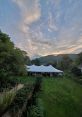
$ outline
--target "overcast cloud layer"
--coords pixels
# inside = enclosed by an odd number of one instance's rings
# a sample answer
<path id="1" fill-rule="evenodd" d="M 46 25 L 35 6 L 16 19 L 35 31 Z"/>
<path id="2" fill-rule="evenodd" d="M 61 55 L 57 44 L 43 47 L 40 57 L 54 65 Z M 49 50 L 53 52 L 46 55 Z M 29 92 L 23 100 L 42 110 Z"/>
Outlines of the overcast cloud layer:
<path id="1" fill-rule="evenodd" d="M 1 30 L 9 34 L 12 39 L 17 47 L 19 47 L 27 52 L 30 57 L 34 57 L 44 55 L 53 54 L 72 53 L 77 53 L 82 51 L 82 0 L 0 0 L 0 26 Z"/>

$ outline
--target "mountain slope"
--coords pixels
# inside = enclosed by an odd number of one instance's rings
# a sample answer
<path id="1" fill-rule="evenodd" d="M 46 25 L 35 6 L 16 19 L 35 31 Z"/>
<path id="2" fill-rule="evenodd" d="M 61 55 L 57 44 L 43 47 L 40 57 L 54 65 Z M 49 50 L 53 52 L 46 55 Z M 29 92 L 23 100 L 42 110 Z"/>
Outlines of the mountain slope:
<path id="1" fill-rule="evenodd" d="M 78 56 L 78 54 L 62 54 L 60 55 L 56 55 L 58 56 L 52 55 L 45 56 L 38 58 L 37 58 L 40 62 L 42 64 L 53 63 L 54 62 L 61 61 L 63 56 L 66 55 L 68 55 L 70 59 L 75 60 Z"/>

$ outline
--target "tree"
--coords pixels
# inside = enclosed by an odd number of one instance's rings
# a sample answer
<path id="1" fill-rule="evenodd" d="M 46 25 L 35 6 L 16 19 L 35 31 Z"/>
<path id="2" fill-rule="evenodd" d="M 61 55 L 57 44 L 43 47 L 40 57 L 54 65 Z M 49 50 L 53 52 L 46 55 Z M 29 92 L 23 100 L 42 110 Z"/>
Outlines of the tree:
<path id="1" fill-rule="evenodd" d="M 57 67 L 57 62 L 55 60 L 54 62 L 50 62 L 45 65 L 47 66 L 52 65 L 53 67 Z"/>
<path id="2" fill-rule="evenodd" d="M 71 70 L 72 73 L 76 76 L 81 76 L 81 70 L 79 68 L 75 67 L 74 66 Z"/>
<path id="3" fill-rule="evenodd" d="M 31 63 L 39 66 L 40 65 L 40 61 L 37 59 L 35 59 L 31 61 Z"/>
<path id="4" fill-rule="evenodd" d="M 72 66 L 72 61 L 69 57 L 68 55 L 63 55 L 62 59 L 59 63 L 59 67 L 63 70 L 67 70 L 71 68 L 70 67 Z"/>
<path id="5" fill-rule="evenodd" d="M 6 77 L 8 75 L 18 75 L 25 74 L 26 70 L 25 68 L 25 64 L 23 52 L 19 49 L 14 47 L 14 45 L 12 41 L 11 41 L 9 36 L 7 34 L 3 33 L 0 31 L 0 76 L 2 77 Z"/>
<path id="6" fill-rule="evenodd" d="M 82 52 L 78 54 L 78 59 L 77 57 L 76 64 L 78 65 L 82 64 Z"/>

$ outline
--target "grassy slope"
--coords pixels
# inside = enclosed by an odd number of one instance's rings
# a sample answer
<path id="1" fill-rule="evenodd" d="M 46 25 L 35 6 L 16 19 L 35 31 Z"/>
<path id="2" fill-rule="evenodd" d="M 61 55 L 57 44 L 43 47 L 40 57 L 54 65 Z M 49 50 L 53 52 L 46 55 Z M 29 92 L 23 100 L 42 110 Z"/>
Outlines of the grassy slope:
<path id="1" fill-rule="evenodd" d="M 42 87 L 43 91 L 42 95 L 41 95 L 43 100 L 45 111 L 45 117 L 82 117 L 82 86 L 69 79 L 62 78 L 58 79 L 60 78 L 56 79 L 52 79 L 48 78 L 49 79 L 45 79 L 44 78 Z"/>

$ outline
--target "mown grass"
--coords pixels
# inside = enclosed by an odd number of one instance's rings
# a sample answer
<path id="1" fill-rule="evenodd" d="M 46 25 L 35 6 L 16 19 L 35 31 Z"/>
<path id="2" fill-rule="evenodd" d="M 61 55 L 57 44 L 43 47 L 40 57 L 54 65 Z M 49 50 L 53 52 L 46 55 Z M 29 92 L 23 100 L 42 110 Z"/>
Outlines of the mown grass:
<path id="1" fill-rule="evenodd" d="M 42 89 L 42 93 L 41 97 L 43 101 L 44 105 L 45 113 L 45 117 L 82 117 L 82 86 L 79 84 L 70 79 L 64 78 L 47 78 L 43 79 Z"/>

